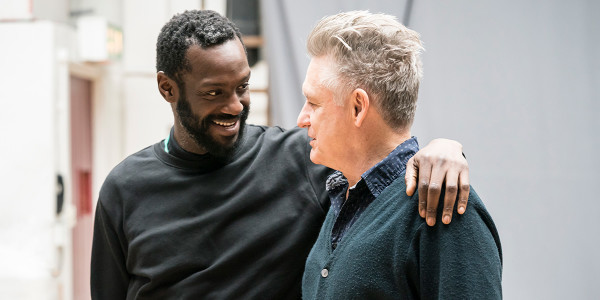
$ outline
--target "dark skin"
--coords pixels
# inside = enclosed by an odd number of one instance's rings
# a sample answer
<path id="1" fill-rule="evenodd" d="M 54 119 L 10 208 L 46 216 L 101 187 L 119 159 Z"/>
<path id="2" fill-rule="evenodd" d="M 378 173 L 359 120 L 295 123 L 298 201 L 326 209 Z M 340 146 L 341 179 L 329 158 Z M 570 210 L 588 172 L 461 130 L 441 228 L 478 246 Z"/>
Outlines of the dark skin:
<path id="1" fill-rule="evenodd" d="M 250 68 L 241 42 L 237 38 L 205 49 L 194 45 L 187 50 L 186 57 L 192 67 L 191 71 L 182 74 L 181 79 L 184 83 L 184 94 L 194 113 L 201 120 L 209 115 L 223 115 L 238 116 L 242 111 L 244 105 L 248 106 L 250 102 L 248 83 L 250 76 Z M 466 160 L 462 155 L 462 145 L 454 141 L 442 139 L 436 139 L 422 149 L 408 162 L 406 174 L 407 194 L 412 197 L 418 185 L 419 197 L 419 214 L 426 219 L 428 225 L 433 226 L 436 221 L 436 213 L 442 185 L 445 179 L 446 187 L 442 223 L 447 224 L 451 223 L 453 209 L 458 195 L 458 213 L 463 214 L 466 208 L 469 190 L 468 167 Z M 174 135 L 179 145 L 188 152 L 204 154 L 208 151 L 193 139 L 181 123 L 176 108 L 182 92 L 175 80 L 162 72 L 157 72 L 158 89 L 161 95 L 171 105 L 174 117 Z M 233 145 L 239 135 L 239 120 L 223 118 L 211 121 L 208 132 L 221 146 L 228 147 Z"/>
<path id="2" fill-rule="evenodd" d="M 417 181 L 418 179 L 419 202 L 419 213 L 422 218 L 426 218 L 426 221 L 429 226 L 435 225 L 438 202 L 441 192 L 442 184 L 445 179 L 445 193 L 442 220 L 443 224 L 450 224 L 452 217 L 453 209 L 458 196 L 457 212 L 462 215 L 466 210 L 470 190 L 468 165 L 462 153 L 462 145 L 455 141 L 443 139 L 435 139 L 427 146 L 431 146 L 437 143 L 443 143 L 449 146 L 453 144 L 456 149 L 461 149 L 458 151 L 448 151 L 446 155 L 439 156 L 439 153 L 432 153 L 430 148 L 426 147 L 422 149 L 408 161 L 405 179 L 407 186 L 407 195 L 412 196 L 417 188 Z"/>
<path id="3" fill-rule="evenodd" d="M 250 70 L 243 50 L 239 41 L 233 40 L 223 44 L 204 49 L 198 46 L 191 46 L 186 55 L 192 66 L 192 71 L 183 74 L 182 79 L 185 83 L 184 87 L 187 100 L 190 104 L 192 110 L 198 117 L 203 118 L 210 114 L 225 114 L 237 117 L 243 110 L 243 105 L 250 105 L 248 86 L 248 81 L 250 77 Z M 206 150 L 192 139 L 181 123 L 175 109 L 181 93 L 180 88 L 175 81 L 160 71 L 157 76 L 159 90 L 164 99 L 171 104 L 175 120 L 174 131 L 175 139 L 186 151 L 199 154 L 206 154 Z M 236 141 L 239 130 L 239 122 L 224 118 L 211 123 L 209 131 L 210 135 L 223 146 L 229 147 Z"/>

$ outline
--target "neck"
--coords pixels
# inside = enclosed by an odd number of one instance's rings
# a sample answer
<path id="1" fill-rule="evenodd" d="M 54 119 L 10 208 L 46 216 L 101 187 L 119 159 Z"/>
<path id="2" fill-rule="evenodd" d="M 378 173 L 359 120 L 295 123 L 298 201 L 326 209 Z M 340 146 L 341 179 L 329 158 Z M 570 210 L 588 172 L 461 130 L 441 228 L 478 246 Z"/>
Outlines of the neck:
<path id="1" fill-rule="evenodd" d="M 208 152 L 204 148 L 198 145 L 194 139 L 181 124 L 178 120 L 175 120 L 174 131 L 174 137 L 178 145 L 186 151 L 191 153 L 200 154 L 205 154 Z"/>
<path id="2" fill-rule="evenodd" d="M 351 155 L 345 168 L 340 170 L 348 180 L 350 186 L 355 185 L 361 178 L 362 174 L 363 174 L 389 155 L 397 146 L 408 140 L 411 136 L 409 131 L 397 132 L 391 131 L 387 132 L 383 131 L 375 134 L 365 134 L 352 144 L 356 146 Z"/>

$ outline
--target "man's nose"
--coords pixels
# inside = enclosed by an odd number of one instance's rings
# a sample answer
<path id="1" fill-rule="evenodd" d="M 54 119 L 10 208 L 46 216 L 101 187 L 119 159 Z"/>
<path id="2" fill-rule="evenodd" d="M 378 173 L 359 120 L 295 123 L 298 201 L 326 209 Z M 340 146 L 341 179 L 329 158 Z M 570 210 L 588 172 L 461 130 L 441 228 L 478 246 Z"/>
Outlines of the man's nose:
<path id="1" fill-rule="evenodd" d="M 308 111 L 309 109 L 307 103 L 306 101 L 297 119 L 297 125 L 302 128 L 306 128 L 306 127 L 310 126 L 310 116 Z"/>
<path id="2" fill-rule="evenodd" d="M 223 111 L 223 113 L 225 113 L 233 115 L 237 115 L 241 113 L 244 108 L 243 104 L 241 102 L 241 98 L 238 94 L 234 93 L 228 98 L 228 99 L 227 103 Z"/>

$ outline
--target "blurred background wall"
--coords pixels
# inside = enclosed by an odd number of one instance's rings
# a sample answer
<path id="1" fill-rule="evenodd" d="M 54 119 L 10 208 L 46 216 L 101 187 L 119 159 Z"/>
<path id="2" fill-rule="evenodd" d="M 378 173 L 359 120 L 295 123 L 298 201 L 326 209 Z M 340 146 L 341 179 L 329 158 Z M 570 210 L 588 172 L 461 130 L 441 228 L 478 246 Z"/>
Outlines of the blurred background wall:
<path id="1" fill-rule="evenodd" d="M 322 16 L 360 8 L 391 14 L 421 34 L 426 50 L 423 56 L 425 73 L 413 132 L 423 145 L 438 136 L 460 140 L 469 161 L 471 182 L 492 215 L 500 232 L 504 254 L 503 286 L 505 299 L 598 299 L 595 288 L 600 282 L 600 228 L 594 223 L 600 208 L 594 189 L 600 160 L 594 151 L 600 146 L 600 57 L 600 2 L 590 0 L 558 1 L 385 1 L 195 0 L 100 0 L 0 0 L 0 101 L 0 130 L 4 143 L 0 150 L 0 184 L 5 195 L 0 199 L 0 299 L 89 299 L 89 254 L 95 198 L 107 172 L 123 158 L 167 136 L 172 122 L 170 108 L 157 92 L 155 80 L 155 41 L 161 27 L 174 14 L 186 9 L 211 8 L 231 18 L 242 27 L 252 63 L 252 123 L 293 127 L 304 100 L 300 89 L 309 60 L 303 46 L 311 28 Z"/>
<path id="2" fill-rule="evenodd" d="M 420 33 L 426 49 L 423 57 L 424 75 L 413 132 L 423 145 L 433 138 L 446 137 L 461 141 L 469 162 L 471 182 L 493 216 L 500 233 L 504 254 L 504 294 L 507 299 L 598 299 L 600 295 L 594 288 L 600 284 L 600 259 L 597 254 L 600 246 L 600 228 L 595 222 L 600 206 L 594 187 L 599 179 L 600 159 L 596 151 L 600 146 L 600 20 L 600 2 L 596 1 L 376 1 L 267 1 L 262 1 L 269 56 L 274 76 L 272 82 L 273 99 L 289 99 L 291 91 L 300 99 L 294 101 L 294 111 L 300 109 L 303 101 L 300 88 L 308 62 L 304 50 L 304 44 L 312 25 L 323 16 L 347 10 L 361 9 L 392 14 Z M 287 126 L 295 124 L 294 112 L 272 117 Z"/>

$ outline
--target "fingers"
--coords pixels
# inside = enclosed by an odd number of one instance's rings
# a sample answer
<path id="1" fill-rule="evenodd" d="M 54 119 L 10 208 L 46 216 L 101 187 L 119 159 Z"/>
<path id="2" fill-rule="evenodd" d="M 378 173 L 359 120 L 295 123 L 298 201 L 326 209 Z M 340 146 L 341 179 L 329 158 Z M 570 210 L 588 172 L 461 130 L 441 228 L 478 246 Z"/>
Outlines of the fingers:
<path id="1" fill-rule="evenodd" d="M 459 214 L 463 214 L 466 210 L 467 203 L 470 190 L 469 185 L 468 163 L 462 154 L 462 145 L 455 141 L 440 139 L 436 139 L 415 154 L 407 166 L 407 171 L 405 177 L 407 185 L 407 195 L 410 196 L 414 195 L 415 185 L 418 184 L 418 208 L 420 216 L 426 219 L 426 223 L 430 226 L 434 226 L 436 222 L 437 212 L 439 206 L 441 190 L 445 180 L 446 187 L 441 220 L 443 224 L 448 224 L 452 221 L 454 205 L 457 205 L 457 210 Z"/>
<path id="2" fill-rule="evenodd" d="M 406 190 L 406 194 L 411 197 L 414 193 L 416 189 L 418 173 L 418 167 L 415 163 L 414 157 L 411 157 L 407 163 L 405 177 L 405 182 L 407 187 Z"/>
<path id="3" fill-rule="evenodd" d="M 459 197 L 458 208 L 457 210 L 459 214 L 463 214 L 466 210 L 469 194 L 470 193 L 469 174 L 468 168 L 467 168 L 460 173 L 459 180 L 459 188 L 460 186 Z"/>
<path id="4" fill-rule="evenodd" d="M 442 222 L 445 224 L 449 224 L 451 221 L 455 203 L 456 201 L 458 190 L 458 173 L 452 172 L 449 171 L 446 175 L 445 180 L 446 190 L 445 188 L 444 204 L 442 218 Z"/>
<path id="5" fill-rule="evenodd" d="M 441 192 L 441 188 L 446 174 L 445 169 L 444 171 L 440 170 L 439 166 L 434 166 L 431 172 L 431 176 L 427 193 L 427 198 L 426 221 L 429 226 L 435 226 L 437 210 Z"/>
<path id="6" fill-rule="evenodd" d="M 426 216 L 427 203 L 430 179 L 432 167 L 430 163 L 422 163 L 419 169 L 418 184 L 418 190 L 419 204 L 418 202 L 419 215 L 423 218 L 427 217 Z"/>

